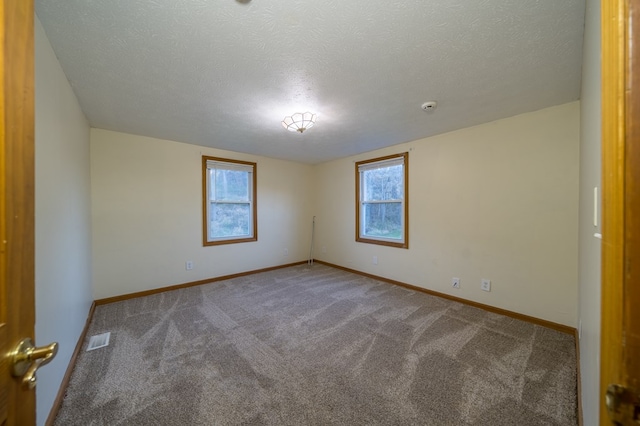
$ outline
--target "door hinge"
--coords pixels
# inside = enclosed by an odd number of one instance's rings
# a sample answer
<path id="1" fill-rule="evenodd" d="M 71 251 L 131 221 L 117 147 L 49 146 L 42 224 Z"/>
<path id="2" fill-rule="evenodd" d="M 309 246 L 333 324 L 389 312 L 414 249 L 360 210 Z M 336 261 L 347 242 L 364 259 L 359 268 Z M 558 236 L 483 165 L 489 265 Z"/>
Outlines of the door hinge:
<path id="1" fill-rule="evenodd" d="M 609 416 L 614 425 L 625 425 L 640 424 L 640 395 L 623 386 L 616 384 L 610 384 L 607 389 L 605 397 L 605 402 Z"/>

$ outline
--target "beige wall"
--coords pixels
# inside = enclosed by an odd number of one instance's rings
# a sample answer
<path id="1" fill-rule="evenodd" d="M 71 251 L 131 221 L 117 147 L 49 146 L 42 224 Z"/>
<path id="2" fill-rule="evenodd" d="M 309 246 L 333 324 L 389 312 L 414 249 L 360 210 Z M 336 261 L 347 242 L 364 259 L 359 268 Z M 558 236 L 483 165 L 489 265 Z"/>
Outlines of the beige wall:
<path id="1" fill-rule="evenodd" d="M 93 297 L 91 283 L 89 136 L 89 127 L 70 86 L 61 68 L 37 17 L 35 23 L 35 205 L 36 323 L 36 343 L 43 345 L 55 341 L 59 342 L 59 352 L 50 365 L 38 372 L 37 401 L 37 424 L 43 425 L 48 416 L 70 359 L 86 320 Z"/>
<path id="2" fill-rule="evenodd" d="M 599 424 L 599 400 L 600 306 L 601 240 L 594 237 L 594 233 L 601 233 L 600 224 L 593 226 L 593 188 L 601 186 L 601 126 L 600 19 L 600 0 L 587 0 L 585 30 L 583 50 L 583 63 L 581 105 L 580 183 L 579 268 L 579 316 L 581 325 L 580 342 L 583 414 L 585 426 Z"/>
<path id="3" fill-rule="evenodd" d="M 94 295 L 96 299 L 305 260 L 309 252 L 311 217 L 316 214 L 315 257 L 329 262 L 571 326 L 577 326 L 579 103 L 575 102 L 365 154 L 313 166 L 96 129 L 91 130 L 91 149 Z M 354 161 L 405 151 L 410 151 L 410 250 L 404 250 L 354 242 Z M 201 247 L 201 155 L 212 155 L 258 162 L 259 242 L 223 246 Z M 492 279 L 492 291 L 488 293 L 480 290 L 480 279 Z M 461 278 L 462 289 L 452 289 L 450 282 L 453 276 Z M 195 270 L 185 271 L 184 261 L 194 260 Z M 378 256 L 378 265 L 372 265 L 372 256 Z"/>
<path id="4" fill-rule="evenodd" d="M 313 195 L 312 166 L 181 143 L 96 129 L 91 129 L 91 156 L 93 271 L 94 297 L 97 299 L 306 260 L 309 254 L 312 216 L 311 202 Z M 209 155 L 257 162 L 258 242 L 202 247 L 201 155 Z M 194 270 L 185 271 L 186 260 L 194 261 Z"/>
<path id="5" fill-rule="evenodd" d="M 330 162 L 316 166 L 315 178 L 318 185 L 316 203 L 317 224 L 315 246 L 316 258 L 343 266 L 570 326 L 577 325 L 577 299 L 579 102 L 562 105 L 365 154 Z M 410 217 L 409 250 L 374 245 L 355 242 L 355 179 L 354 162 L 361 160 L 409 150 Z M 479 288 L 482 277 L 492 280 L 491 292 L 484 292 Z M 451 288 L 451 277 L 461 278 L 461 290 Z M 372 256 L 378 256 L 378 265 L 372 265 Z"/>

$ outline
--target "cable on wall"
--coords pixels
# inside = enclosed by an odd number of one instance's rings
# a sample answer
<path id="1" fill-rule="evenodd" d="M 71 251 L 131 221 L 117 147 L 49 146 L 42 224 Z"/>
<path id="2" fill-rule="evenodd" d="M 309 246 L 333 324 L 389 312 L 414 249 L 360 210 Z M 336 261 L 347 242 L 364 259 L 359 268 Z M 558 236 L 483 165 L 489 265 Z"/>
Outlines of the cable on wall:
<path id="1" fill-rule="evenodd" d="M 312 226 L 311 241 L 310 252 L 308 261 L 308 265 L 313 265 L 313 254 L 314 238 L 315 226 L 315 222 L 316 216 L 313 216 L 312 222 Z"/>

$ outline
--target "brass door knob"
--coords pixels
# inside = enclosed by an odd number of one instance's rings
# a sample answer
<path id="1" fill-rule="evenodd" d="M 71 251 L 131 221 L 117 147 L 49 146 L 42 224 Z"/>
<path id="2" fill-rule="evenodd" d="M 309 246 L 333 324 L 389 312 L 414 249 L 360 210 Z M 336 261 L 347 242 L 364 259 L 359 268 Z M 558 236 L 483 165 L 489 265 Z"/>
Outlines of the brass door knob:
<path id="1" fill-rule="evenodd" d="M 32 390 L 36 384 L 36 372 L 38 368 L 50 362 L 56 356 L 58 349 L 58 342 L 51 343 L 47 346 L 39 347 L 35 347 L 31 338 L 24 338 L 10 354 L 12 361 L 12 375 L 16 377 L 23 377 L 22 382 Z"/>

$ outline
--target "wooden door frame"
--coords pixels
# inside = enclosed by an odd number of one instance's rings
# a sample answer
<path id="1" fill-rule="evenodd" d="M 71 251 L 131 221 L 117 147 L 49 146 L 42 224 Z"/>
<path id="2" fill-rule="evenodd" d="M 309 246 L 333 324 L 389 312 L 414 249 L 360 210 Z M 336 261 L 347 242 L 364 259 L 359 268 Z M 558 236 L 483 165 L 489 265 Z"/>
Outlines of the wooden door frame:
<path id="1" fill-rule="evenodd" d="M 20 379 L 11 377 L 9 354 L 23 338 L 34 337 L 34 324 L 35 296 L 34 290 L 35 258 L 34 141 L 34 17 L 33 0 L 1 0 L 0 9 L 0 101 L 0 323 L 4 323 L 0 341 L 0 400 L 6 408 L 0 414 L 8 419 L 8 425 L 26 425 L 35 424 L 35 391 L 23 385 Z"/>
<path id="2" fill-rule="evenodd" d="M 629 285 L 630 274 L 632 263 L 636 272 L 638 255 L 634 253 L 632 258 L 628 252 L 626 231 L 631 224 L 625 222 L 625 217 L 631 219 L 630 204 L 624 198 L 629 196 L 627 186 L 637 179 L 630 179 L 628 164 L 627 125 L 628 105 L 627 101 L 629 56 L 628 51 L 629 4 L 633 1 L 637 4 L 637 0 L 601 0 L 602 60 L 602 189 L 603 199 L 602 233 L 601 320 L 600 402 L 600 424 L 611 424 L 605 404 L 605 395 L 607 386 L 612 383 L 626 384 L 628 376 L 624 360 L 625 352 L 623 338 L 625 327 L 625 285 Z"/>
<path id="3" fill-rule="evenodd" d="M 626 159 L 625 180 L 625 276 L 623 320 L 624 328 L 624 339 L 623 360 L 626 385 L 640 393 L 640 315 L 638 315 L 638 304 L 640 304 L 640 274 L 638 273 L 640 252 L 640 180 L 640 0 L 630 0 L 628 11 L 628 41 L 625 94 L 625 118 L 626 130 L 625 155 Z"/>

